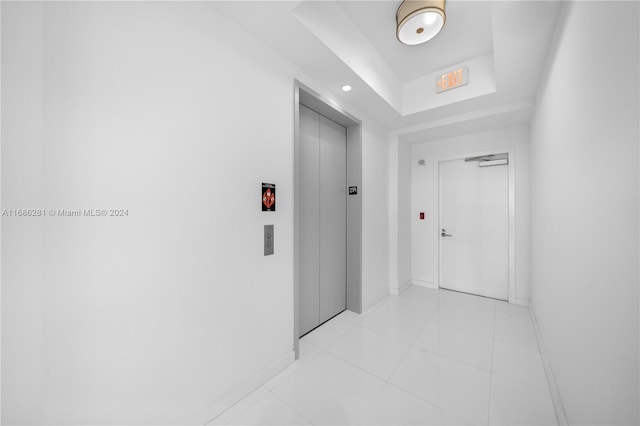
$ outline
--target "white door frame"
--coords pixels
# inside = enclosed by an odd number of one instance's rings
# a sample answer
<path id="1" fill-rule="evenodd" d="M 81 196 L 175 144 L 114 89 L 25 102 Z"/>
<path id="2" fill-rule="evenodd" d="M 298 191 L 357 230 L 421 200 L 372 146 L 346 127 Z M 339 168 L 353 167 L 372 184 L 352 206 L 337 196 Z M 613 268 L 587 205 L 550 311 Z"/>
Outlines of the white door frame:
<path id="1" fill-rule="evenodd" d="M 489 155 L 494 154 L 507 153 L 509 158 L 508 177 L 508 267 L 508 299 L 509 303 L 517 303 L 515 288 L 515 220 L 515 188 L 516 184 L 515 179 L 515 167 L 516 161 L 514 148 L 504 148 L 502 149 L 494 149 L 486 151 L 473 152 L 436 157 L 434 160 L 434 180 L 435 184 L 434 197 L 434 206 L 437 217 L 433 224 L 434 246 L 434 283 L 437 288 L 440 288 L 440 260 L 441 256 L 440 231 L 441 227 L 440 196 L 440 163 L 447 161 L 464 159 L 470 157 Z"/>

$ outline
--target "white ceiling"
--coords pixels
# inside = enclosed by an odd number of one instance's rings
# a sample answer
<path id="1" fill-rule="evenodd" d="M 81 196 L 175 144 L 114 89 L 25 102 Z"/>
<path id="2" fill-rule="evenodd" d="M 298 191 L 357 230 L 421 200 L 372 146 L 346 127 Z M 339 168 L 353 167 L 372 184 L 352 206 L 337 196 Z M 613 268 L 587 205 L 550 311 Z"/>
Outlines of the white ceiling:
<path id="1" fill-rule="evenodd" d="M 418 46 L 404 46 L 395 39 L 395 12 L 400 1 L 263 1 L 218 1 L 211 4 L 304 71 L 313 84 L 318 83 L 332 91 L 329 97 L 347 110 L 362 111 L 388 129 L 405 136 L 405 140 L 417 141 L 447 129 L 453 132 L 468 132 L 496 124 L 526 122 L 531 114 L 540 77 L 546 61 L 556 20 L 562 1 L 466 1 L 448 0 L 447 5 L 447 22 L 442 32 L 428 43 Z M 406 115 L 388 94 L 402 96 L 402 86 L 436 71 L 488 54 L 492 52 L 494 64 L 495 91 Z M 353 86 L 352 92 L 344 93 L 339 89 L 344 83 Z"/>
<path id="2" fill-rule="evenodd" d="M 484 55 L 493 51 L 490 3 L 481 1 L 461 1 L 451 0 L 446 3 L 447 20 L 443 29 L 437 36 L 427 43 L 415 46 L 408 46 L 401 43 L 396 39 L 396 11 L 400 2 L 394 1 L 345 1 L 339 3 L 359 29 L 388 64 L 403 83 L 467 60 Z"/>

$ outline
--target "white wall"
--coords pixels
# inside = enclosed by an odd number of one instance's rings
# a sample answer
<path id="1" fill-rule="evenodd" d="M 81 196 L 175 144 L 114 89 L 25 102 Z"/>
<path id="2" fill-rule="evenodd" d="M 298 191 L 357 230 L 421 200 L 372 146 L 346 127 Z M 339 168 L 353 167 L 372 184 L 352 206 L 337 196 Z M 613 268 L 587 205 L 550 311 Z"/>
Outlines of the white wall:
<path id="1" fill-rule="evenodd" d="M 411 145 L 401 142 L 398 145 L 398 208 L 398 259 L 397 284 L 401 292 L 410 283 L 411 279 L 412 258 L 411 253 L 411 227 L 410 223 L 411 211 L 411 170 L 408 166 L 410 162 L 411 150 Z"/>
<path id="2" fill-rule="evenodd" d="M 362 196 L 363 228 L 362 247 L 363 265 L 362 276 L 363 288 L 362 305 L 364 310 L 370 307 L 381 298 L 389 293 L 389 284 L 387 278 L 389 274 L 388 254 L 389 250 L 389 236 L 387 231 L 389 220 L 388 202 L 389 198 L 388 181 L 388 132 L 370 121 L 363 122 L 362 140 L 362 161 L 363 187 Z"/>
<path id="3" fill-rule="evenodd" d="M 398 287 L 397 279 L 398 273 L 398 200 L 398 134 L 391 133 L 388 137 L 388 186 L 389 194 L 388 215 L 389 219 L 387 232 L 389 241 L 388 264 L 389 271 L 388 275 L 389 289 L 390 292 L 396 292 Z"/>
<path id="4" fill-rule="evenodd" d="M 499 149 L 512 149 L 516 157 L 510 159 L 510 165 L 515 166 L 515 219 L 516 225 L 515 240 L 516 244 L 515 269 L 515 298 L 523 304 L 529 299 L 530 291 L 529 273 L 530 267 L 530 220 L 529 216 L 530 200 L 530 160 L 529 129 L 525 126 L 520 126 L 454 137 L 415 145 L 411 147 L 410 163 L 404 167 L 411 172 L 411 276 L 416 284 L 431 286 L 435 284 L 434 254 L 438 236 L 434 234 L 434 223 L 438 220 L 437 203 L 435 199 L 435 164 L 438 158 L 456 155 L 463 155 Z M 425 220 L 419 220 L 419 212 L 425 212 Z M 425 167 L 418 164 L 420 159 L 425 159 Z"/>
<path id="5" fill-rule="evenodd" d="M 26 222 L 3 222 L 2 340 L 3 423 L 205 423 L 238 384 L 291 355 L 293 323 L 293 78 L 326 95 L 324 90 L 259 41 L 238 30 L 209 3 L 45 3 L 43 7 L 42 23 L 24 12 L 32 3 L 2 3 L 3 70 L 5 48 L 20 55 L 35 72 L 3 72 L 3 86 L 27 88 L 41 81 L 42 100 L 34 99 L 26 108 L 30 115 L 20 118 L 21 96 L 2 93 L 3 121 L 15 120 L 13 133 L 6 134 L 3 126 L 3 208 L 31 207 L 39 198 L 46 209 L 128 209 L 130 216 L 99 218 L 49 217 L 41 221 L 42 261 L 31 251 L 8 255 L 27 232 L 37 241 L 38 228 L 21 229 Z M 388 225 L 386 208 L 371 212 L 373 206 L 386 206 L 385 131 L 372 124 L 363 113 L 346 108 L 363 122 L 363 181 L 363 266 L 380 275 L 365 277 L 363 295 L 373 298 L 386 283 L 387 265 L 378 261 L 386 258 L 388 241 L 376 237 Z M 259 211 L 260 182 L 277 183 L 278 212 L 266 214 Z M 34 310 L 28 330 L 43 331 L 23 348 L 10 339 L 25 330 L 15 323 Z M 262 257 L 263 224 L 275 224 L 275 256 Z M 23 133 L 42 111 L 42 137 Z M 24 394 L 13 379 L 33 376 L 34 383 Z M 5 269 L 8 261 L 24 266 L 42 264 L 31 271 Z M 23 193 L 28 184 L 31 199 L 8 196 Z M 17 38 L 33 28 L 33 39 Z M 24 281 L 36 294 L 25 294 Z M 42 400 L 35 394 L 41 380 Z M 28 347 L 35 359 L 24 356 Z M 371 189 L 381 187 L 381 198 Z"/>
<path id="6" fill-rule="evenodd" d="M 638 208 L 639 74 L 639 4 L 635 2 L 576 2 L 568 7 L 568 12 L 560 21 L 560 28 L 547 73 L 538 95 L 536 113 L 532 123 L 532 302 L 550 364 L 569 424 L 638 424 L 638 271 L 639 239 Z M 603 31 L 593 31 L 595 22 Z"/>
<path id="7" fill-rule="evenodd" d="M 40 218 L 2 216 L 2 361 L 1 365 L 3 424 L 11 423 L 13 413 L 20 412 L 25 423 L 37 423 L 42 417 L 43 387 L 42 340 L 43 327 L 42 314 L 42 246 L 43 227 Z M 2 209 L 23 208 L 40 208 L 42 197 L 42 8 L 39 3 L 27 3 L 18 8 L 2 2 L 2 162 L 1 166 L 2 176 L 1 198 Z"/>
<path id="8" fill-rule="evenodd" d="M 396 295 L 403 291 L 411 282 L 411 245 L 410 238 L 411 232 L 410 225 L 410 194 L 411 176 L 408 167 L 410 156 L 410 145 L 400 141 L 400 137 L 395 131 L 388 135 L 388 167 L 389 199 L 388 212 L 389 217 L 388 228 L 389 247 L 388 252 L 388 261 L 389 269 L 388 282 L 389 292 Z"/>
<path id="9" fill-rule="evenodd" d="M 223 37 L 228 26 L 207 4 L 160 4 L 60 3 L 44 5 L 44 205 L 53 208 L 129 208 L 126 218 L 48 218 L 45 222 L 44 273 L 45 423 L 169 423 L 202 421 L 200 414 L 241 379 L 249 377 L 292 350 L 292 309 L 292 76 L 267 53 L 260 53 L 247 36 Z M 278 185 L 278 212 L 268 215 L 258 210 L 260 181 Z M 275 223 L 276 255 L 262 257 L 262 224 Z"/>

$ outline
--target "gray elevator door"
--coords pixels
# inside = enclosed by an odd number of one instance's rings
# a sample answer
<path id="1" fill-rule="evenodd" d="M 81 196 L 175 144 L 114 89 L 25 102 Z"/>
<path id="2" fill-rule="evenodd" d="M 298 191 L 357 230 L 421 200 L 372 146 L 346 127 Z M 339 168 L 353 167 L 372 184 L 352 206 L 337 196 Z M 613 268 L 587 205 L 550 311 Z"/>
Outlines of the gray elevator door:
<path id="1" fill-rule="evenodd" d="M 299 315 L 300 335 L 304 334 L 346 309 L 346 128 L 300 104 L 299 128 L 300 132 L 300 248 L 299 257 L 300 273 L 299 298 Z"/>

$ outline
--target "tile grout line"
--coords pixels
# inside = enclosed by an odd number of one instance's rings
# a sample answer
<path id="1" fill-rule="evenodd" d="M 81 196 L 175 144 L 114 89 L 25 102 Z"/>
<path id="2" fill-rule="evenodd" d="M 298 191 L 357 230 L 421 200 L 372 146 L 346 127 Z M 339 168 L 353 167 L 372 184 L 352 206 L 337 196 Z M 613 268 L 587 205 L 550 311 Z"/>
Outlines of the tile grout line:
<path id="1" fill-rule="evenodd" d="M 367 372 L 352 364 L 337 357 L 326 350 L 330 346 L 349 331 L 360 324 L 354 323 L 341 319 L 342 321 L 351 323 L 351 326 L 344 332 L 339 334 L 335 339 L 330 341 L 324 348 L 307 341 L 306 343 L 317 349 L 319 351 L 312 357 L 315 358 L 324 353 L 326 355 L 360 370 L 375 378 L 379 379 L 378 377 Z M 275 386 L 273 390 L 268 389 L 266 390 L 274 396 L 311 425 L 315 424 L 299 412 L 286 401 L 273 392 Z M 291 374 L 291 377 L 308 366 L 312 360 L 309 360 L 307 363 Z"/>
<path id="2" fill-rule="evenodd" d="M 460 363 L 469 367 L 475 368 L 480 371 L 484 371 L 475 367 L 446 356 L 440 354 L 440 353 L 429 350 L 416 345 L 415 343 L 422 332 L 427 325 L 432 324 L 436 325 L 438 328 L 442 325 L 439 323 L 437 324 L 433 323 L 429 320 L 427 320 L 418 333 L 408 349 L 396 367 L 387 380 L 387 384 L 416 398 L 421 401 L 439 409 L 439 410 L 455 417 L 460 418 L 459 414 L 444 408 L 438 404 L 428 400 L 420 396 L 389 381 L 393 376 L 412 348 L 422 351 L 429 352 L 437 356 L 440 356 L 449 360 Z M 432 314 L 440 313 L 440 289 L 438 289 L 438 301 L 436 308 Z M 462 418 L 465 422 L 469 422 L 466 418 Z"/>
<path id="3" fill-rule="evenodd" d="M 455 417 L 459 417 L 459 415 L 455 413 L 452 413 L 448 410 L 442 407 L 438 404 L 432 401 L 430 401 L 416 394 L 397 385 L 393 383 L 388 383 L 389 385 L 394 387 L 399 390 L 408 394 L 416 398 L 422 402 L 424 402 L 435 407 L 439 409 L 455 416 Z"/>
<path id="4" fill-rule="evenodd" d="M 430 320 L 428 320 L 418 334 L 411 345 L 412 347 L 421 351 L 425 351 L 441 357 L 454 362 L 459 363 L 465 366 L 473 368 L 483 372 L 491 374 L 491 365 L 488 371 L 470 363 L 457 359 L 445 354 L 441 353 L 441 351 L 422 347 L 415 343 L 426 326 L 430 324 L 435 326 L 439 329 L 442 327 L 463 334 L 478 337 L 472 333 L 465 330 L 461 330 L 451 326 L 443 325 L 439 322 L 435 323 Z M 483 336 L 479 336 L 480 338 L 492 341 L 492 352 L 493 350 L 493 341 L 495 332 L 492 332 L 492 337 Z M 495 318 L 496 314 L 494 309 L 494 331 L 495 329 Z M 433 313 L 439 312 L 439 303 L 435 312 Z"/>
<path id="5" fill-rule="evenodd" d="M 403 392 L 408 394 L 422 402 L 426 403 L 435 407 L 457 418 L 465 421 L 467 425 L 471 425 L 475 424 L 474 422 L 469 420 L 465 417 L 460 415 L 459 413 L 453 412 L 432 401 L 428 400 L 421 396 L 416 394 L 409 390 L 403 388 L 393 383 L 387 383 L 391 386 Z"/>
<path id="6" fill-rule="evenodd" d="M 428 325 L 433 324 L 440 329 L 441 324 L 432 322 L 434 318 L 440 314 L 441 300 L 439 290 L 436 307 L 430 315 L 428 320 L 424 321 L 419 330 L 411 341 L 401 340 L 394 336 L 388 335 L 377 330 L 371 329 L 361 324 L 366 318 L 359 318 L 357 322 L 339 318 L 343 322 L 351 325 L 322 347 L 309 341 L 305 343 L 318 351 L 306 363 L 283 379 L 290 380 L 292 376 L 307 368 L 315 359 L 319 355 L 323 353 L 333 359 L 357 370 L 383 383 L 379 390 L 368 400 L 361 414 L 364 416 L 371 408 L 384 392 L 385 387 L 389 385 L 427 404 L 455 417 L 459 417 L 458 413 L 450 411 L 433 402 L 423 398 L 395 384 L 390 381 L 409 354 L 412 349 L 429 352 L 449 360 L 486 373 L 485 370 L 423 347 L 416 344 L 420 336 Z M 328 349 L 348 333 L 355 329 L 356 326 L 382 337 L 386 337 L 400 344 L 407 345 L 406 349 L 387 378 L 382 378 L 332 353 Z M 491 362 L 489 372 L 489 389 L 487 425 L 490 419 L 491 396 L 496 336 L 497 307 L 494 301 L 493 306 L 494 311 L 491 338 Z M 296 414 L 310 424 L 314 424 L 286 401 L 274 392 L 277 386 L 270 390 L 264 383 L 255 389 L 257 390 L 261 387 Z M 259 398 L 231 419 L 230 423 L 236 419 L 265 398 L 266 394 Z M 440 343 L 440 333 L 438 333 L 438 346 Z M 459 419 L 468 422 L 465 417 Z"/>
<path id="7" fill-rule="evenodd" d="M 387 378 L 385 381 L 387 384 L 391 384 L 390 380 L 393 376 L 399 367 L 405 359 L 413 347 L 412 345 L 408 345 L 408 347 L 391 373 Z"/>
<path id="8" fill-rule="evenodd" d="M 382 394 L 383 393 L 385 388 L 388 384 L 389 383 L 385 381 L 383 385 L 380 388 L 379 392 L 375 393 L 375 395 L 370 399 L 372 400 L 368 401 L 365 407 L 362 412 L 363 421 L 365 417 L 366 419 L 366 415 L 370 409 L 377 400 Z"/>
<path id="9" fill-rule="evenodd" d="M 359 327 L 367 331 L 372 332 L 379 335 L 380 336 L 384 337 L 389 338 L 396 341 L 396 342 L 411 346 L 413 344 L 406 341 L 400 339 L 394 336 L 389 335 L 374 329 L 366 327 L 366 326 L 358 324 Z"/>
<path id="10" fill-rule="evenodd" d="M 381 378 L 370 372 L 330 352 L 326 351 L 329 346 L 326 347 L 323 351 L 328 355 L 351 366 L 368 375 L 384 382 L 384 384 L 376 395 L 372 397 L 363 411 L 363 415 L 370 409 L 376 400 L 384 391 L 385 385 L 390 385 L 419 399 L 419 400 L 429 404 L 441 410 L 446 411 L 441 407 L 423 399 L 395 385 L 389 381 L 406 357 L 412 348 L 417 348 L 413 345 L 422 331 L 430 321 L 426 321 L 410 344 L 393 336 L 390 336 L 377 330 L 370 329 L 360 323 L 355 324 L 363 329 L 374 333 L 380 336 L 388 338 L 407 346 L 406 350 L 392 371 L 386 379 Z"/>
<path id="11" fill-rule="evenodd" d="M 342 337 L 349 331 L 354 327 L 358 325 L 342 319 L 339 320 L 348 324 L 349 324 L 349 327 L 343 331 L 339 333 L 336 337 L 332 339 L 326 344 L 324 348 L 323 348 L 319 345 L 314 344 L 310 341 L 307 342 L 320 349 L 323 350 L 330 346 L 331 345 L 340 338 Z M 318 329 L 323 326 L 338 318 L 336 317 L 337 318 L 333 318 L 320 326 Z M 313 333 L 312 331 L 310 334 Z"/>
<path id="12" fill-rule="evenodd" d="M 528 308 L 532 326 L 534 330 L 538 351 L 542 365 L 545 378 L 552 403 L 556 420 L 556 424 L 563 426 L 569 424 L 564 406 L 558 387 L 556 379 L 551 367 L 547 352 L 545 347 L 537 317 L 535 313 L 533 304 L 531 302 Z"/>
<path id="13" fill-rule="evenodd" d="M 376 379 L 377 380 L 385 382 L 385 379 L 382 378 L 366 370 L 361 367 L 356 365 L 349 361 L 345 360 L 338 356 L 329 352 L 325 351 L 325 354 L 330 357 L 336 360 L 348 365 L 348 366 L 356 369 L 360 372 L 364 373 L 371 377 Z"/>
<path id="14" fill-rule="evenodd" d="M 494 375 L 499 378 L 522 386 L 533 392 L 545 394 L 548 390 L 549 389 L 543 389 L 534 386 L 519 379 L 517 379 L 507 375 L 499 373 L 492 373 L 492 375 Z"/>
<path id="15" fill-rule="evenodd" d="M 356 370 L 384 383 L 382 384 L 380 391 L 372 397 L 370 401 L 367 402 L 366 407 L 361 414 L 364 415 L 371 406 L 376 399 L 376 398 L 380 396 L 384 390 L 385 385 L 390 383 L 384 379 L 354 364 L 349 361 L 343 359 L 325 350 L 322 350 L 326 355 L 336 360 L 345 364 L 349 367 L 356 369 Z"/>
<path id="16" fill-rule="evenodd" d="M 238 401 L 226 410 L 221 413 L 208 422 L 207 425 L 209 425 L 216 420 L 231 410 L 235 407 L 237 407 L 250 396 L 261 388 L 269 392 L 268 388 L 265 387 L 264 383 L 257 387 L 248 394 L 245 397 Z M 233 416 L 226 422 L 223 424 L 228 425 L 232 423 L 235 419 L 239 417 L 264 398 L 267 395 L 263 395 Z"/>
<path id="17" fill-rule="evenodd" d="M 263 384 L 264 387 L 271 392 L 271 391 L 277 387 L 283 382 L 287 380 L 292 376 L 302 370 L 306 369 L 323 350 L 316 346 L 309 343 L 310 342 L 304 342 L 313 347 L 318 352 L 311 355 L 309 355 L 309 359 L 296 368 L 296 370 L 288 374 L 286 377 L 282 378 L 281 382 L 276 385 L 271 390 L 267 385 L 267 383 L 271 382 L 275 377 L 285 372 L 286 369 L 281 371 L 278 375 L 274 376 Z M 295 364 L 291 364 L 289 367 L 293 366 Z"/>
<path id="18" fill-rule="evenodd" d="M 489 374 L 490 376 L 491 372 L 488 370 L 486 370 L 457 359 L 447 355 L 445 355 L 431 349 L 423 348 L 419 346 L 414 346 L 414 348 L 419 350 L 423 352 L 427 352 L 441 358 L 454 363 L 459 364 L 465 367 L 477 370 L 482 373 Z M 500 376 L 503 377 L 505 376 Z"/>
<path id="19" fill-rule="evenodd" d="M 290 374 L 285 380 L 289 380 L 293 375 L 298 374 L 302 370 L 306 369 L 320 354 L 325 353 L 324 349 L 310 343 L 311 342 L 305 342 L 316 349 L 317 349 L 317 353 L 311 356 L 311 358 L 303 365 L 295 371 Z M 265 386 L 266 389 L 278 399 L 290 407 L 293 411 L 297 413 L 308 422 L 311 424 L 314 424 L 296 410 L 288 403 L 283 399 L 277 395 L 274 391 L 277 387 L 281 385 L 280 383 L 272 389 L 270 389 Z"/>
<path id="20" fill-rule="evenodd" d="M 314 423 L 307 418 L 292 406 L 286 401 L 279 396 L 271 390 L 267 391 L 272 394 L 275 398 L 281 402 L 295 413 L 297 414 L 309 424 L 314 426 Z"/>
<path id="21" fill-rule="evenodd" d="M 385 385 L 390 385 L 415 397 L 418 397 L 396 386 L 392 383 L 389 382 L 391 378 L 402 363 L 411 349 L 415 347 L 414 344 L 422 331 L 429 322 L 427 319 L 411 343 L 398 339 L 397 337 L 388 335 L 377 330 L 371 329 L 361 324 L 362 320 L 355 325 L 363 329 L 383 337 L 389 338 L 399 343 L 407 346 L 407 347 L 402 356 L 392 371 L 387 377 L 382 379 L 374 374 L 367 371 L 362 368 L 327 351 L 325 351 L 327 354 L 369 375 L 382 380 L 384 384 L 376 395 L 372 397 L 363 411 L 363 415 L 370 409 L 376 400 L 384 391 Z M 437 408 L 444 411 L 444 409 L 421 398 L 418 399 L 432 405 Z"/>
<path id="22" fill-rule="evenodd" d="M 316 349 L 317 353 L 303 365 L 283 380 L 287 380 L 300 371 L 305 369 L 319 354 L 324 353 L 332 358 L 342 362 L 378 380 L 382 381 L 385 385 L 389 384 L 399 389 L 401 389 L 389 382 L 389 380 L 413 346 L 413 343 L 409 344 L 406 342 L 371 329 L 361 325 L 363 318 L 358 319 L 356 322 L 340 318 L 334 318 L 350 325 L 347 329 L 340 333 L 333 339 L 323 347 L 315 344 L 310 341 L 305 341 L 305 343 Z M 389 377 L 385 379 L 379 377 L 327 351 L 327 348 L 357 326 L 366 330 L 377 334 L 384 337 L 390 338 L 401 344 L 407 345 L 407 349 Z M 236 414 L 231 417 L 225 424 L 229 424 L 242 415 L 261 401 L 269 394 L 273 396 L 311 425 L 315 424 L 299 412 L 286 401 L 277 395 L 274 391 L 277 386 L 270 390 L 264 382 L 253 390 L 246 396 L 221 413 L 210 420 L 205 424 L 210 424 L 243 402 L 248 397 L 261 388 L 266 392 L 260 397 Z M 372 397 L 363 413 L 372 405 L 376 398 L 380 396 L 385 388 L 383 384 L 379 393 Z M 420 333 L 428 323 L 428 320 L 422 327 Z M 413 341 L 418 340 L 419 332 Z M 427 401 L 425 401 L 443 410 L 445 410 Z M 418 398 L 423 401 L 422 398 Z"/>

